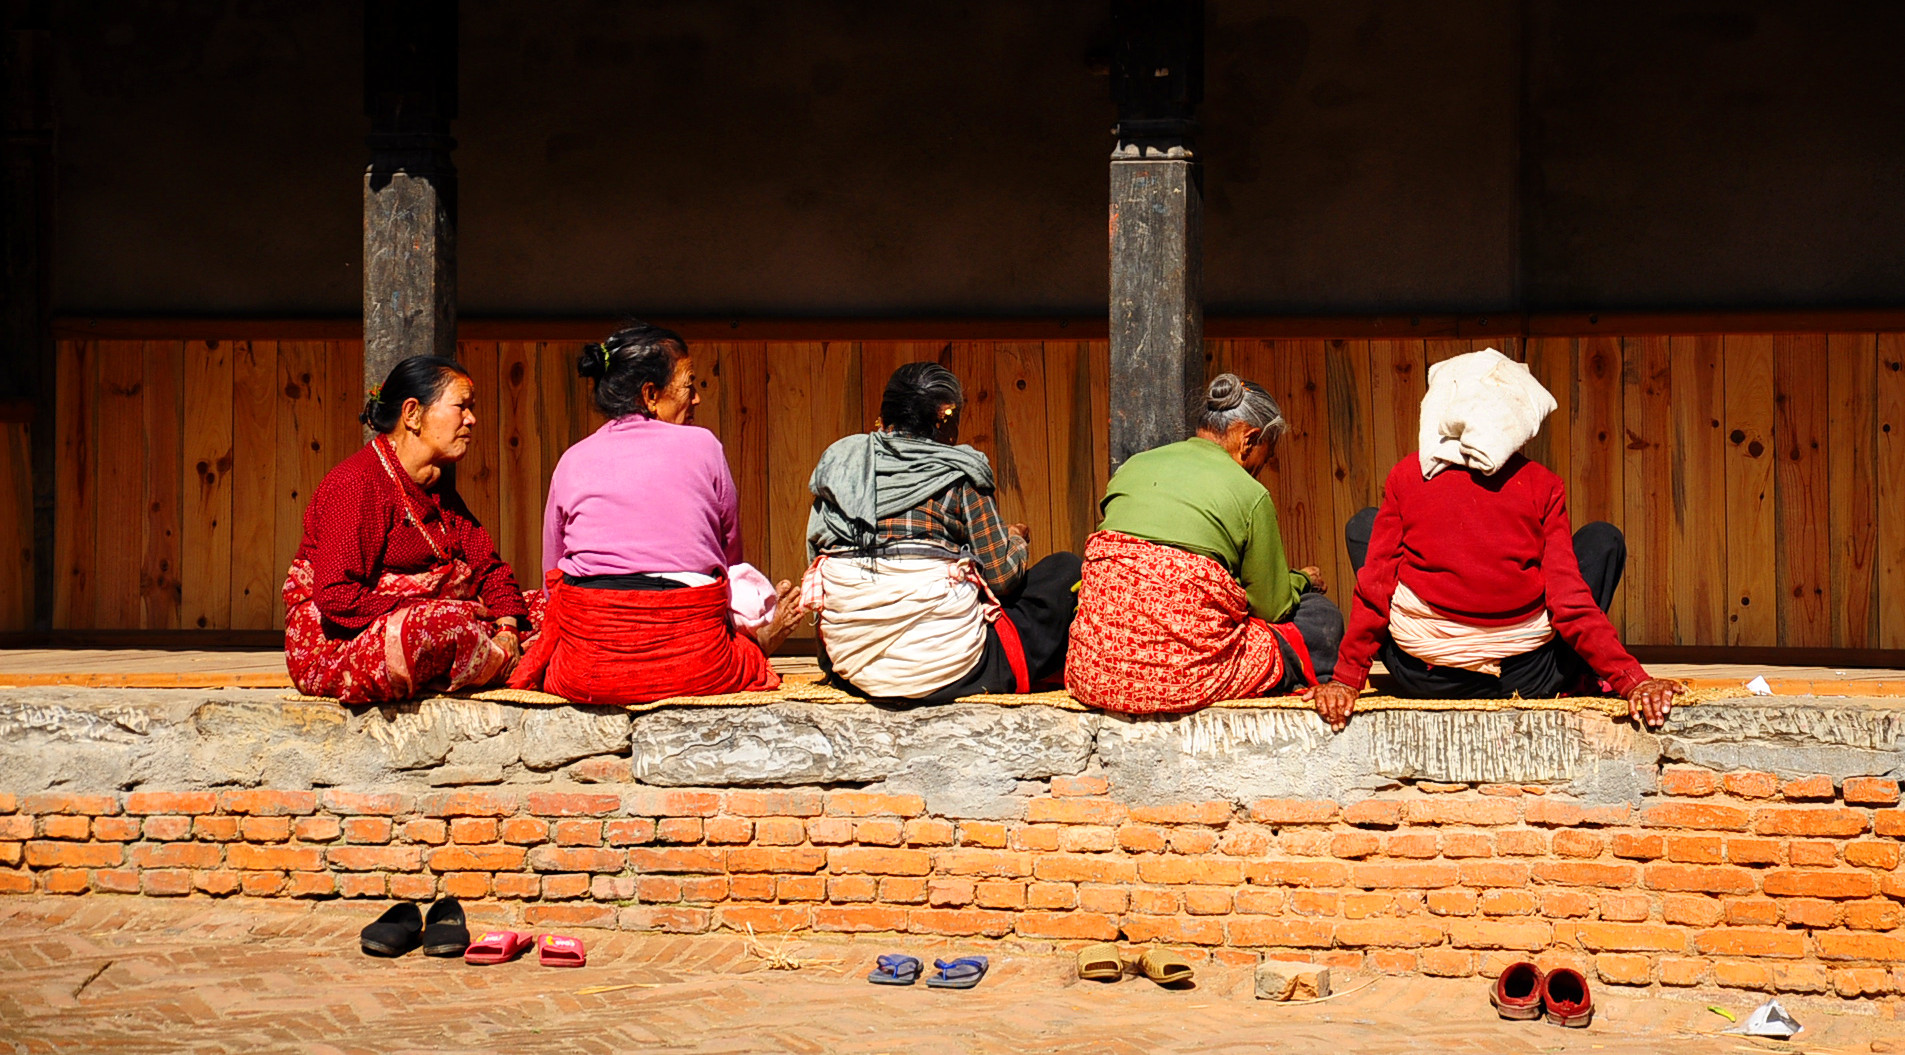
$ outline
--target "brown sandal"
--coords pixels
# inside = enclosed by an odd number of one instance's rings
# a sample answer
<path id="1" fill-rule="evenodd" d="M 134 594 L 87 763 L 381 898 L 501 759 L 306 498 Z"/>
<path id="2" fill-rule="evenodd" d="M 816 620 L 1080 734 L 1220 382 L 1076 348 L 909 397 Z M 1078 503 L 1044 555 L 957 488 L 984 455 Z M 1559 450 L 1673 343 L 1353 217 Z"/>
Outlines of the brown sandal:
<path id="1" fill-rule="evenodd" d="M 1192 982 L 1195 972 L 1191 964 L 1181 956 L 1171 951 L 1159 948 L 1153 948 L 1146 951 L 1138 961 L 1140 969 L 1146 977 L 1162 985 L 1174 985 Z"/>
<path id="2" fill-rule="evenodd" d="M 1124 964 L 1116 946 L 1109 943 L 1093 944 L 1079 951 L 1077 961 L 1077 973 L 1080 980 L 1116 981 L 1123 975 Z"/>

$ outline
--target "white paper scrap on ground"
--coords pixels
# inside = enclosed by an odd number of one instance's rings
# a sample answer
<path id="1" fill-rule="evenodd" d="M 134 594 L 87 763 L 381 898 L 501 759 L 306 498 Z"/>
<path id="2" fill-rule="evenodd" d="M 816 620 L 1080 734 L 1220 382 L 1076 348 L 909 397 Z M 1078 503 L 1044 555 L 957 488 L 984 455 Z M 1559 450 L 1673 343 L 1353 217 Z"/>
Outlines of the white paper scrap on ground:
<path id="1" fill-rule="evenodd" d="M 1722 1032 L 1726 1034 L 1737 1034 L 1782 1039 L 1787 1039 L 1797 1034 L 1803 1028 L 1791 1015 L 1786 1012 L 1775 998 L 1761 1005 L 1741 1023 Z"/>
<path id="2" fill-rule="evenodd" d="M 1745 685 L 1749 693 L 1756 696 L 1773 696 L 1773 691 L 1764 676 L 1757 676 Z"/>

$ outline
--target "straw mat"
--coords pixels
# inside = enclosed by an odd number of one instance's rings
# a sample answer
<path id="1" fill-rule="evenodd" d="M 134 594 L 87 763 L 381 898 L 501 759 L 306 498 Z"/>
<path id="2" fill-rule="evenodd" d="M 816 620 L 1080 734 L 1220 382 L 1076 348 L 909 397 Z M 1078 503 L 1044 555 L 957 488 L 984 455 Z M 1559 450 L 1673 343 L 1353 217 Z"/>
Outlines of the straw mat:
<path id="1" fill-rule="evenodd" d="M 1382 711 L 1568 711 L 1620 716 L 1628 714 L 1628 703 L 1616 697 L 1566 697 L 1543 699 L 1406 699 L 1366 692 L 1355 704 L 1355 713 Z M 631 714 L 670 708 L 744 707 L 793 702 L 820 704 L 857 704 L 874 702 L 823 683 L 812 682 L 786 683 L 777 691 L 743 692 L 716 696 L 678 697 L 624 707 Z M 957 702 L 1008 707 L 1041 706 L 1084 713 L 1092 710 L 1063 690 L 1042 693 L 981 695 L 964 698 Z M 537 691 L 505 688 L 427 697 L 423 699 L 460 699 L 538 706 L 567 705 L 565 698 Z M 1312 705 L 1296 695 L 1223 701 L 1210 705 L 1213 710 L 1312 710 Z M 1738 690 L 1704 689 L 1690 692 L 1676 699 L 1676 707 L 1707 705 L 1722 700 L 1737 700 L 1741 694 Z M 285 700 L 305 702 L 338 702 L 332 698 L 304 696 L 286 693 Z"/>

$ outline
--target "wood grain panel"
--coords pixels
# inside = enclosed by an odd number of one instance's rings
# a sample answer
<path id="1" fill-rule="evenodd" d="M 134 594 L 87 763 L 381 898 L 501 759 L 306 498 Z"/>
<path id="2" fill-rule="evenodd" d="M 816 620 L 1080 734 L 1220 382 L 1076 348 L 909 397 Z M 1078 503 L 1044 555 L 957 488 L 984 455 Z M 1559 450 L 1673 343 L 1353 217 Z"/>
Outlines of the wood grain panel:
<path id="1" fill-rule="evenodd" d="M 137 629 L 140 624 L 145 482 L 144 395 L 144 341 L 99 341 L 100 385 L 97 404 L 98 424 L 99 485 L 94 555 L 96 583 L 94 627 L 105 629 Z"/>
<path id="2" fill-rule="evenodd" d="M 363 376 L 363 346 L 360 340 L 333 341 L 329 346 L 330 361 L 328 394 L 325 401 L 327 407 L 328 437 L 326 448 L 328 470 L 358 451 L 367 441 L 367 430 L 360 420 L 365 405 L 365 388 Z"/>
<path id="3" fill-rule="evenodd" d="M 1726 415 L 1723 341 L 1718 337 L 1671 337 L 1673 430 L 1671 493 L 1672 505 L 1672 595 L 1676 643 L 1684 645 L 1722 645 L 1728 641 L 1727 555 L 1728 551 L 1727 511 L 1728 447 L 1723 422 Z"/>
<path id="4" fill-rule="evenodd" d="M 93 342 L 66 340 L 57 345 L 56 383 L 58 447 L 55 468 L 55 511 L 54 536 L 55 590 L 52 621 L 55 629 L 91 628 L 95 622 L 96 570 L 93 545 L 97 522 L 97 470 L 96 403 L 98 392 L 98 351 Z"/>
<path id="5" fill-rule="evenodd" d="M 1469 339 L 1453 339 L 1434 338 L 1424 341 L 1424 347 L 1426 366 L 1431 366 L 1462 354 L 1468 353 L 1478 347 L 1475 342 Z M 1492 342 L 1483 342 L 1480 347 L 1492 346 Z"/>
<path id="6" fill-rule="evenodd" d="M 1673 520 L 1669 504 L 1663 501 L 1673 480 L 1672 357 L 1667 337 L 1640 337 L 1623 340 L 1623 497 L 1628 555 L 1625 570 L 1627 609 L 1625 640 L 1633 644 L 1673 644 L 1675 639 L 1673 612 Z"/>
<path id="7" fill-rule="evenodd" d="M 496 538 L 501 506 L 499 474 L 501 424 L 497 378 L 498 353 L 497 342 L 458 342 L 458 359 L 470 376 L 474 391 L 474 415 L 473 440 L 467 454 L 454 466 L 456 490 L 477 521 Z"/>
<path id="8" fill-rule="evenodd" d="M 768 418 L 766 348 L 764 342 L 734 342 L 721 347 L 723 444 L 736 485 L 739 503 L 744 559 L 766 570 L 770 551 L 768 479 Z M 781 576 L 785 581 L 796 582 L 795 576 Z"/>
<path id="9" fill-rule="evenodd" d="M 1488 344 L 1524 360 L 1564 406 L 1527 450 L 1567 478 L 1575 521 L 1610 518 L 1629 535 L 1627 639 L 1639 644 L 1905 648 L 1905 531 L 1881 517 L 1904 500 L 1905 452 L 1894 433 L 1905 429 L 1905 337 L 1866 333 L 1661 338 L 1642 333 L 1574 338 L 1206 342 L 1208 364 L 1266 383 L 1295 425 L 1270 479 L 1292 560 L 1317 563 L 1347 591 L 1340 522 L 1376 495 L 1390 466 L 1416 449 L 1416 420 L 1428 363 Z M 74 339 L 59 345 L 55 622 L 65 628 L 259 629 L 274 625 L 280 585 L 311 489 L 360 442 L 361 350 L 357 341 L 103 343 Z M 956 370 L 969 393 L 965 438 L 993 458 L 1003 514 L 1031 524 L 1037 553 L 1083 545 L 1107 476 L 1105 342 L 695 343 L 703 400 L 697 419 L 722 437 L 740 491 L 745 549 L 766 570 L 790 578 L 803 570 L 808 474 L 827 443 L 872 423 L 887 374 L 901 362 L 933 358 Z M 527 583 L 535 580 L 545 479 L 565 448 L 600 423 L 573 363 L 580 342 L 493 344 L 465 356 L 485 396 L 478 444 L 459 486 Z M 6 529 L 0 525 L 0 591 L 8 581 Z M 0 603 L 0 627 L 25 618 Z"/>
<path id="10" fill-rule="evenodd" d="M 1342 527 L 1363 507 L 1379 505 L 1383 471 L 1376 456 L 1372 420 L 1375 416 L 1370 341 L 1331 340 L 1325 344 L 1325 359 L 1333 505 L 1333 529 L 1328 540 L 1333 564 L 1321 565 L 1329 575 L 1328 584 L 1338 603 L 1347 605 L 1355 575 L 1342 540 Z"/>
<path id="11" fill-rule="evenodd" d="M 1591 522 L 1606 521 L 1625 530 L 1625 500 L 1624 467 L 1621 446 L 1623 412 L 1621 339 L 1614 337 L 1590 337 L 1576 341 L 1570 426 L 1570 471 L 1567 477 L 1571 519 L 1576 528 Z M 1618 631 L 1624 629 L 1627 583 L 1624 578 L 1608 613 Z"/>
<path id="12" fill-rule="evenodd" d="M 328 434 L 325 400 L 329 384 L 330 344 L 320 341 L 286 341 L 278 345 L 278 381 L 283 397 L 276 410 L 276 453 L 272 574 L 281 583 L 301 540 L 303 514 L 330 464 L 322 437 Z M 281 589 L 272 591 L 272 628 L 282 628 L 285 620 Z"/>
<path id="13" fill-rule="evenodd" d="M 231 345 L 233 384 L 232 558 L 230 611 L 233 629 L 270 629 L 286 568 L 275 565 L 277 500 L 277 433 L 279 405 L 284 393 L 278 375 L 278 343 L 269 341 L 237 341 Z"/>
<path id="14" fill-rule="evenodd" d="M 1426 392 L 1426 361 L 1423 341 L 1373 341 L 1369 343 L 1372 422 L 1370 432 L 1374 463 L 1372 474 L 1378 498 L 1387 475 L 1400 460 L 1418 449 L 1418 431 L 1421 401 Z"/>
<path id="15" fill-rule="evenodd" d="M 1905 333 L 1879 333 L 1877 337 L 1877 361 L 1876 367 L 1877 471 L 1879 508 L 1889 514 L 1878 521 L 1879 646 L 1887 649 L 1905 648 L 1905 520 L 1897 512 L 1905 509 Z"/>
<path id="16" fill-rule="evenodd" d="M 1727 559 L 1728 645 L 1763 645 L 1778 641 L 1775 490 L 1773 338 L 1765 335 L 1738 335 L 1725 338 L 1725 426 L 1727 443 L 1726 492 L 1726 521 L 1730 539 Z"/>
<path id="17" fill-rule="evenodd" d="M 1773 338 L 1775 425 L 1776 592 L 1778 600 L 1778 644 L 1796 647 L 1825 647 L 1831 643 L 1831 617 L 1826 594 L 1831 575 L 1831 546 L 1829 540 L 1829 465 L 1826 448 L 1829 431 L 1829 361 L 1826 335 L 1778 335 Z"/>
<path id="18" fill-rule="evenodd" d="M 1091 388 L 1091 400 L 1094 481 L 1092 491 L 1100 499 L 1107 491 L 1110 475 L 1111 448 L 1109 441 L 1109 343 L 1102 341 L 1092 341 L 1087 347 L 1092 381 Z"/>
<path id="19" fill-rule="evenodd" d="M 540 417 L 546 424 L 541 452 L 540 481 L 542 492 L 547 495 L 550 479 L 563 451 L 573 442 L 572 428 L 580 411 L 571 378 L 575 378 L 575 354 L 568 354 L 565 345 L 546 343 L 539 346 L 537 351 L 538 383 L 537 397 L 540 405 Z M 589 390 L 583 386 L 580 399 L 591 399 Z M 576 378 L 585 387 L 588 383 L 584 379 Z"/>
<path id="20" fill-rule="evenodd" d="M 522 588 L 534 588 L 540 583 L 542 571 L 541 538 L 542 511 L 547 494 L 541 483 L 542 429 L 536 387 L 538 349 L 532 342 L 501 342 L 497 348 L 498 442 L 496 453 L 500 502 L 499 515 L 491 529 L 503 558 L 511 565 Z"/>
<path id="21" fill-rule="evenodd" d="M 24 422 L 0 422 L 0 631 L 23 631 L 32 629 L 34 610 L 33 553 L 33 500 L 30 425 Z"/>
<path id="22" fill-rule="evenodd" d="M 805 527 L 811 500 L 807 479 L 820 451 L 814 449 L 814 433 L 823 414 L 815 404 L 821 394 L 815 391 L 826 351 L 819 342 L 771 343 L 766 350 L 768 416 L 767 449 L 768 544 L 762 569 L 772 580 L 798 580 L 806 566 Z M 795 467 L 807 465 L 808 474 Z"/>
<path id="23" fill-rule="evenodd" d="M 1092 384 L 1090 347 L 1084 342 L 1056 341 L 1044 344 L 1045 429 L 1049 472 L 1052 548 L 1082 554 L 1086 539 L 1098 524 L 1098 504 L 1102 494 L 1096 484 L 1096 452 L 1092 432 L 1091 400 Z"/>
<path id="24" fill-rule="evenodd" d="M 1057 544 L 1054 536 L 1048 435 L 1045 418 L 1048 411 L 1044 349 L 1039 343 L 1003 343 L 993 346 L 995 456 L 993 461 L 1001 513 L 1007 522 L 1028 525 L 1032 559 L 1037 560 L 1063 546 Z"/>
<path id="25" fill-rule="evenodd" d="M 147 341 L 144 346 L 142 398 L 145 430 L 144 508 L 141 520 L 140 628 L 147 629 L 178 629 L 181 617 L 181 435 L 183 411 L 182 393 L 184 341 Z"/>
<path id="26" fill-rule="evenodd" d="M 1331 567 L 1339 545 L 1331 541 L 1341 536 L 1334 519 L 1334 493 L 1331 481 L 1330 433 L 1327 420 L 1326 371 L 1323 341 L 1233 342 L 1233 359 L 1241 376 L 1264 385 L 1278 402 L 1290 427 L 1266 468 L 1265 481 L 1275 499 L 1286 554 L 1292 566 Z"/>
<path id="27" fill-rule="evenodd" d="M 1531 373 L 1557 401 L 1557 409 L 1546 421 L 1534 439 L 1524 447 L 1524 455 L 1549 468 L 1566 481 L 1571 476 L 1573 406 L 1575 397 L 1574 370 L 1574 338 L 1530 338 L 1524 344 L 1527 364 Z"/>
<path id="28" fill-rule="evenodd" d="M 1828 499 L 1829 519 L 1826 535 L 1831 552 L 1827 605 L 1831 621 L 1831 645 L 1846 648 L 1874 648 L 1879 646 L 1878 531 L 1880 512 L 1877 477 L 1877 338 L 1875 334 L 1833 334 L 1828 337 Z"/>
<path id="29" fill-rule="evenodd" d="M 190 341 L 184 346 L 184 430 L 182 438 L 180 625 L 189 629 L 228 629 L 231 625 L 233 434 L 233 378 L 230 341 Z"/>

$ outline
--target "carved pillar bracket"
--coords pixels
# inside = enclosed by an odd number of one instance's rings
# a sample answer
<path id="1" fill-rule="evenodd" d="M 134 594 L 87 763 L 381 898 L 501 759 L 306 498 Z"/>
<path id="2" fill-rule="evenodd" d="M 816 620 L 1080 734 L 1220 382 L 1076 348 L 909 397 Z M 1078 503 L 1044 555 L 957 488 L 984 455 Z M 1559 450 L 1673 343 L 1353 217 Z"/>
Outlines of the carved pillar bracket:
<path id="1" fill-rule="evenodd" d="M 457 182 L 450 125 L 457 112 L 457 5 L 455 0 L 367 0 L 365 28 L 365 111 L 373 127 L 366 141 L 371 156 L 364 180 L 364 370 L 366 387 L 380 383 L 398 359 L 420 355 L 455 357 L 457 284 L 455 259 Z"/>
<path id="2" fill-rule="evenodd" d="M 1190 431 L 1189 414 L 1203 387 L 1205 367 L 1202 345 L 1202 179 L 1195 155 L 1195 107 L 1203 95 L 1203 6 L 1200 0 L 1113 0 L 1113 21 L 1117 36 L 1111 62 L 1112 91 L 1119 113 L 1110 168 L 1110 451 L 1113 471 L 1132 454 L 1184 438 Z"/>

